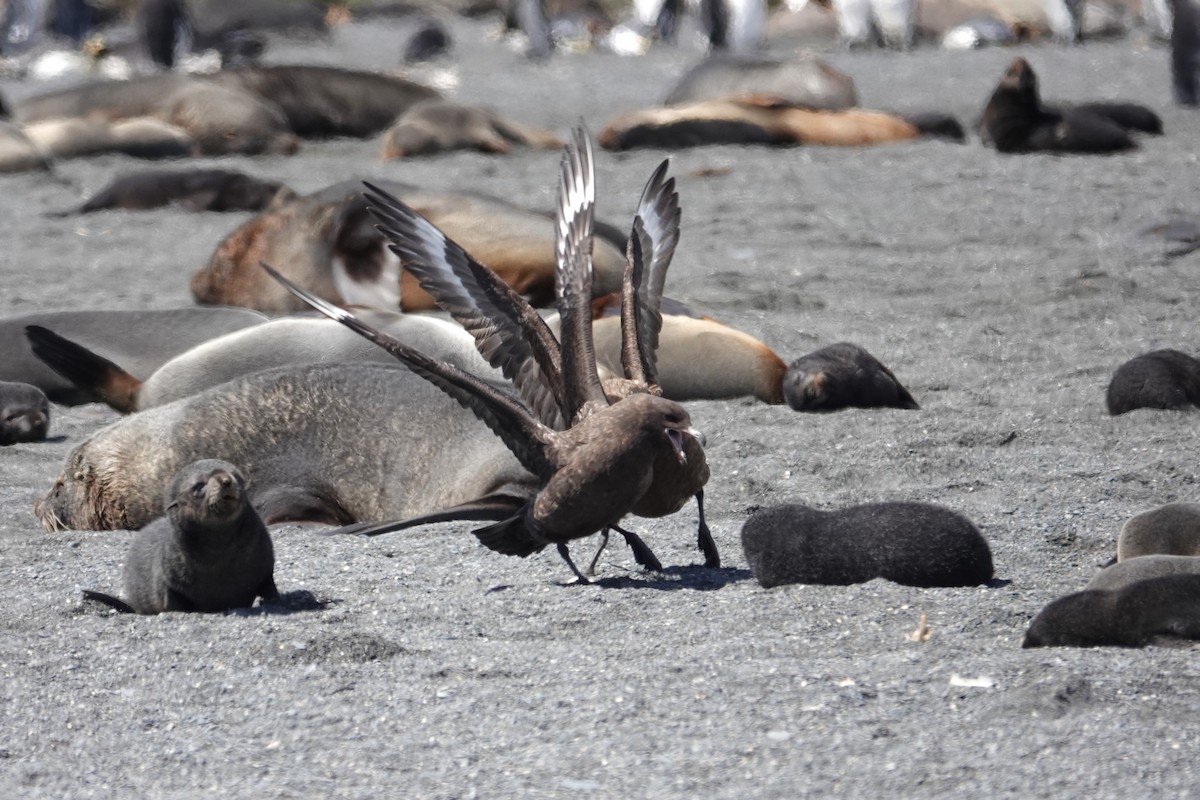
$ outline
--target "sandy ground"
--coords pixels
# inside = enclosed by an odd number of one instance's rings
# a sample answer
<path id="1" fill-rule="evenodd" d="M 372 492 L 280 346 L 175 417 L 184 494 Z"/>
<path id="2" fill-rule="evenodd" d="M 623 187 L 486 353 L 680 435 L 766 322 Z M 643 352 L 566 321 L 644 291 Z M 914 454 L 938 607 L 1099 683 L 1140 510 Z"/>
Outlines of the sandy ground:
<path id="1" fill-rule="evenodd" d="M 276 535 L 280 590 L 326 602 L 323 610 L 131 619 L 82 607 L 79 588 L 118 590 L 127 532 L 42 532 L 29 511 L 75 445 L 116 416 L 101 407 L 56 408 L 51 441 L 0 452 L 0 625 L 0 793 L 7 797 L 486 797 L 1194 797 L 1200 679 L 1194 648 L 1020 650 L 1023 629 L 1044 603 L 1083 586 L 1114 550 L 1117 528 L 1132 514 L 1171 500 L 1196 500 L 1196 416 L 1150 411 L 1109 419 L 1102 404 L 1108 377 L 1128 357 L 1163 345 L 1198 352 L 1196 255 L 1172 260 L 1131 233 L 1176 211 L 1196 211 L 1197 117 L 1170 104 L 1166 50 L 1130 42 L 1065 49 L 829 53 L 859 84 L 864 105 L 902 110 L 946 109 L 970 122 L 1014 53 L 1031 59 L 1049 99 L 1133 98 L 1162 112 L 1168 134 L 1114 158 L 1003 157 L 977 143 L 918 142 L 865 150 L 704 148 L 673 155 L 684 211 L 683 233 L 668 293 L 765 340 L 788 360 L 834 341 L 855 340 L 890 365 L 922 405 L 922 411 L 857 411 L 817 417 L 746 401 L 690 403 L 693 418 L 708 436 L 710 521 L 727 566 L 717 572 L 685 565 L 654 576 L 638 571 L 623 546 L 607 550 L 598 586 L 562 587 L 569 573 L 553 552 L 520 561 L 483 550 L 460 524 L 366 541 L 285 529 Z M 52 308 L 169 307 L 190 302 L 186 279 L 241 216 L 160 211 L 51 221 L 42 212 L 68 207 L 137 162 L 115 157 L 63 164 L 58 182 L 40 174 L 2 178 L 1 314 Z M 1002 587 L 922 590 L 879 581 L 857 586 L 760 589 L 746 570 L 738 533 L 750 509 L 798 500 L 829 508 L 886 498 L 937 502 L 969 515 L 990 541 Z M 598 53 L 531 64 L 488 36 L 492 23 L 456 22 L 458 97 L 564 133 L 580 117 L 595 131 L 614 114 L 657 102 L 699 52 L 687 45 L 636 61 Z M 558 154 L 526 151 L 503 159 L 465 153 L 381 166 L 373 142 L 308 143 L 298 157 L 224 161 L 308 190 L 358 174 L 485 191 L 549 209 Z M 397 63 L 403 26 L 342 29 L 329 47 L 278 48 L 274 58 L 382 67 Z M 660 152 L 598 156 L 600 216 L 624 225 Z M 666 565 L 696 564 L 692 509 L 636 525 Z M 934 633 L 925 645 L 905 639 L 924 613 Z M 719 178 L 692 175 L 715 166 L 732 170 Z"/>

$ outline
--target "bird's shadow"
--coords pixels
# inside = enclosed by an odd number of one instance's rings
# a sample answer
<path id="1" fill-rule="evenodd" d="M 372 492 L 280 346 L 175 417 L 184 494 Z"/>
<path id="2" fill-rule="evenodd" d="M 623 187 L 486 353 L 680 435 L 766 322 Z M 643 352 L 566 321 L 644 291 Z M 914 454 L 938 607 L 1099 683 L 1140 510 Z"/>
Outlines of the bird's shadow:
<path id="1" fill-rule="evenodd" d="M 684 590 L 707 591 L 717 590 L 729 584 L 747 580 L 753 577 L 749 569 L 728 567 L 722 568 L 713 568 L 700 565 L 688 565 L 667 567 L 660 571 L 621 576 L 607 577 L 592 580 L 591 585 L 606 589 L 647 589 L 661 591 L 673 591 Z"/>

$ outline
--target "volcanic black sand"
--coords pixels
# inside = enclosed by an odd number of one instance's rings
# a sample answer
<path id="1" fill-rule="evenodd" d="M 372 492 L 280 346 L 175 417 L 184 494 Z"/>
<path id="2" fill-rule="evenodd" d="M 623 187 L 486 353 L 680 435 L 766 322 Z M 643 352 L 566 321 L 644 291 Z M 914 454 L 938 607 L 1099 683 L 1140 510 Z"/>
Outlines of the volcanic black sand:
<path id="1" fill-rule="evenodd" d="M 1180 797 L 1194 792 L 1200 674 L 1194 647 L 1021 650 L 1027 622 L 1050 600 L 1081 588 L 1115 551 L 1116 532 L 1130 515 L 1173 500 L 1196 501 L 1197 416 L 1144 410 L 1109 418 L 1103 392 L 1115 367 L 1155 347 L 1199 353 L 1200 254 L 1168 258 L 1169 247 L 1133 236 L 1143 225 L 1200 209 L 1196 180 L 1200 118 L 1171 104 L 1166 48 L 1132 40 L 1068 48 L 826 53 L 858 82 L 863 105 L 899 111 L 948 110 L 971 124 L 1014 54 L 1030 59 L 1048 102 L 1113 98 L 1144 102 L 1162 113 L 1167 134 L 1117 157 L 1004 156 L 980 145 L 922 141 L 865 149 L 702 148 L 673 154 L 684 224 L 667 294 L 765 340 L 787 361 L 833 341 L 855 341 L 889 365 L 922 410 L 857 410 L 813 416 L 749 401 L 688 403 L 694 423 L 707 435 L 709 520 L 727 567 L 642 573 L 619 541 L 609 543 L 594 587 L 561 586 L 571 575 L 552 550 L 522 561 L 488 552 L 458 523 L 372 539 L 322 537 L 293 527 L 275 532 L 277 585 L 296 611 L 133 618 L 82 605 L 81 588 L 117 592 L 129 532 L 43 532 L 30 513 L 73 447 L 116 415 L 103 407 L 55 408 L 50 441 L 0 451 L 0 620 L 0 793 L 7 797 L 799 797 Z M 165 210 L 49 220 L 139 162 L 111 157 L 63 163 L 56 179 L 38 173 L 0 179 L 5 224 L 0 311 L 187 305 L 189 275 L 245 216 Z M 999 586 L 925 590 L 888 583 L 760 589 L 747 571 L 738 536 L 748 512 L 771 503 L 801 502 L 827 509 L 883 499 L 941 503 L 970 517 L 991 543 Z M 564 134 L 582 117 L 594 132 L 615 114 L 657 103 L 700 52 L 691 42 L 634 60 L 598 52 L 531 63 L 491 36 L 493 21 L 456 22 L 455 97 Z M 354 176 L 395 178 L 439 188 L 476 189 L 551 209 L 559 154 L 534 150 L 499 158 L 468 153 L 380 164 L 375 141 L 305 143 L 299 156 L 199 161 L 283 180 L 302 192 Z M 382 23 L 338 30 L 331 42 L 276 46 L 270 57 L 380 68 L 398 64 L 406 27 Z M 625 226 L 660 152 L 598 153 L 598 216 Z M 696 563 L 694 505 L 665 520 L 629 520 L 668 566 Z M 923 614 L 933 634 L 924 644 L 907 639 Z M 572 547 L 586 564 L 593 540 Z M 9 82 L 10 98 L 33 88 Z"/>

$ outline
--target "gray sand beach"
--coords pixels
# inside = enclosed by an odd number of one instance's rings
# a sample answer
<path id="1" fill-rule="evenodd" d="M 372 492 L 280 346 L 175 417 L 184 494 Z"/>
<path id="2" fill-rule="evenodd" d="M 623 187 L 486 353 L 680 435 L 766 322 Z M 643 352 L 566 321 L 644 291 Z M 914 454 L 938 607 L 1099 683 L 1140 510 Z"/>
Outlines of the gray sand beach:
<path id="1" fill-rule="evenodd" d="M 1136 354 L 1164 346 L 1199 353 L 1200 253 L 1177 257 L 1136 231 L 1178 213 L 1199 213 L 1200 118 L 1172 104 L 1165 46 L 1127 41 L 954 52 L 925 48 L 906 53 L 831 49 L 822 55 L 857 81 L 863 106 L 906 112 L 946 110 L 970 125 L 1015 54 L 1032 62 L 1047 100 L 1131 99 L 1160 112 L 1167 134 L 1114 157 L 1006 156 L 980 145 L 927 140 L 864 149 L 720 147 L 597 155 L 598 217 L 625 227 L 651 169 L 670 154 L 684 212 L 667 294 L 762 339 L 787 361 L 835 341 L 856 341 L 890 367 L 923 408 L 806 415 L 748 400 L 693 402 L 687 408 L 707 438 L 709 523 L 725 560 L 719 571 L 697 566 L 694 503 L 669 519 L 628 520 L 669 567 L 661 575 L 641 571 L 618 540 L 607 547 L 594 586 L 563 586 L 571 575 L 552 549 L 522 561 L 482 549 L 465 524 L 442 524 L 369 540 L 288 528 L 275 531 L 276 584 L 299 608 L 218 615 L 119 616 L 82 603 L 80 589 L 117 592 L 129 532 L 44 532 L 31 513 L 73 448 L 118 416 L 103 406 L 54 407 L 50 441 L 0 451 L 0 796 L 28 798 L 300 798 L 1195 797 L 1200 675 L 1195 646 L 1021 650 L 1028 621 L 1055 597 L 1081 589 L 1114 553 L 1118 528 L 1132 515 L 1166 502 L 1197 499 L 1197 415 L 1144 411 L 1109 418 L 1102 398 L 1113 369 Z M 0 177 L 5 229 L 0 314 L 68 308 L 168 308 L 192 303 L 187 280 L 246 214 L 194 214 L 175 209 L 48 219 L 142 162 L 115 156 L 62 163 L 56 173 Z M 766 505 L 799 501 L 826 509 L 882 499 L 936 502 L 969 516 L 992 545 L 995 587 L 922 590 L 878 580 L 856 586 L 759 588 L 746 567 L 738 535 L 749 512 Z M 530 62 L 493 36 L 496 22 L 452 20 L 456 55 L 414 77 L 453 72 L 452 96 L 564 134 L 581 118 L 594 133 L 616 114 L 655 104 L 702 52 L 689 42 L 631 59 L 600 52 Z M 282 180 L 302 192 L 359 175 L 491 193 L 539 210 L 553 207 L 559 153 L 527 150 L 499 158 L 466 152 L 381 164 L 376 141 L 305 142 L 299 155 L 199 160 Z M 280 43 L 269 59 L 393 69 L 405 36 L 402 22 L 342 27 L 329 43 Z M 933 633 L 924 644 L 907 638 L 924 614 Z M 37 88 L 10 81 L 0 87 L 14 99 Z M 583 540 L 572 551 L 586 564 L 595 540 Z"/>

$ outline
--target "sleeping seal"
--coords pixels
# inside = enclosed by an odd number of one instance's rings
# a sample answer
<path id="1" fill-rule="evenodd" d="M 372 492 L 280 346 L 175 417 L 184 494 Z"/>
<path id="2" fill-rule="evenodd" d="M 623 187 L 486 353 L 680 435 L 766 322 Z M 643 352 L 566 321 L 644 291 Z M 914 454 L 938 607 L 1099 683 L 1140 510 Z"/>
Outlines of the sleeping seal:
<path id="1" fill-rule="evenodd" d="M 436 304 L 409 273 L 403 271 L 369 216 L 360 181 L 344 181 L 255 216 L 228 235 L 217 247 L 207 265 L 192 275 L 191 291 L 198 303 L 240 306 L 271 312 L 302 311 L 308 308 L 260 270 L 260 261 L 275 265 L 290 279 L 327 301 L 395 310 L 400 302 L 404 311 L 436 309 Z M 555 244 L 554 225 L 549 218 L 482 194 L 427 190 L 391 181 L 375 182 L 405 202 L 539 306 L 550 302 L 554 295 Z M 597 292 L 606 294 L 620 289 L 624 259 L 619 245 L 597 237 L 594 252 Z"/>
<path id="2" fill-rule="evenodd" d="M 783 391 L 789 405 L 797 411 L 818 412 L 833 411 L 850 407 L 861 408 L 888 407 L 906 409 L 919 409 L 919 405 L 899 382 L 891 371 L 866 350 L 852 343 L 843 342 L 825 347 L 797 359 L 789 367 L 783 382 Z"/>
<path id="3" fill-rule="evenodd" d="M 1154 554 L 1188 556 L 1200 556 L 1200 503 L 1179 502 L 1167 504 L 1134 516 L 1123 525 L 1118 536 L 1117 549 L 1117 561 L 1121 562 L 1135 557 Z"/>
<path id="4" fill-rule="evenodd" d="M 743 548 L 753 574 L 764 588 L 797 583 L 845 585 L 881 578 L 912 586 L 975 586 L 993 579 L 993 564 L 989 546 L 979 530 L 966 517 L 940 506 L 911 502 L 884 502 L 859 505 L 826 512 L 796 503 L 762 509 L 749 518 L 742 529 Z"/>
<path id="5" fill-rule="evenodd" d="M 1176 574 L 1200 574 L 1200 557 L 1180 555 L 1144 555 L 1126 559 L 1105 568 L 1098 572 L 1086 586 L 1086 590 L 1117 590 L 1142 580 Z"/>
<path id="6" fill-rule="evenodd" d="M 1088 590 L 1065 596 L 1050 603 L 1031 622 L 1022 644 L 1024 648 L 1055 646 L 1111 646 L 1140 647 L 1150 643 L 1155 636 L 1164 635 L 1193 639 L 1200 638 L 1200 575 L 1170 575 L 1140 581 L 1113 591 Z"/>
<path id="7" fill-rule="evenodd" d="M 49 404 L 45 394 L 39 389 L 29 384 L 0 381 L 0 445 L 9 445 L 21 442 L 40 441 L 46 439 L 50 418 Z"/>
<path id="8" fill-rule="evenodd" d="M 394 360 L 384 351 L 325 317 L 283 317 L 213 338 L 174 357 L 142 380 L 109 360 L 45 328 L 31 325 L 26 333 L 36 355 L 83 392 L 98 397 L 119 412 L 129 413 L 159 406 L 246 375 L 285 365 L 346 362 L 379 362 L 393 365 Z M 460 326 L 435 316 L 370 310 L 358 313 L 361 319 L 427 353 L 480 376 L 500 377 L 476 351 L 473 340 Z"/>
<path id="9" fill-rule="evenodd" d="M 378 364 L 329 364 L 285 367 L 249 375 L 186 398 L 118 420 L 94 434 L 70 452 L 62 472 L 46 496 L 34 504 L 34 513 L 48 530 L 69 529 L 102 530 L 140 528 L 164 513 L 163 490 L 182 467 L 216 452 L 237 465 L 245 477 L 249 499 L 265 522 L 310 521 L 337 525 L 408 517 L 462 504 L 496 493 L 508 498 L 527 496 L 534 481 L 498 438 L 466 410 L 429 383 L 402 367 Z"/>
<path id="10" fill-rule="evenodd" d="M 215 612 L 251 606 L 257 597 L 272 601 L 279 596 L 273 579 L 274 557 L 271 539 L 265 526 L 246 499 L 244 478 L 232 463 L 208 458 L 189 465 L 178 472 L 169 485 L 163 500 L 166 513 L 137 533 L 126 556 L 123 575 L 126 603 L 135 613 L 151 615 L 168 611 Z M 106 603 L 106 596 L 85 592 L 87 596 Z"/>
<path id="11" fill-rule="evenodd" d="M 390 160 L 467 149 L 488 153 L 505 154 L 515 146 L 551 149 L 562 147 L 562 141 L 552 133 L 505 118 L 485 108 L 464 105 L 437 98 L 417 103 L 400 115 L 382 137 L 381 155 L 384 160 Z"/>
<path id="12" fill-rule="evenodd" d="M 1164 349 L 1141 354 L 1121 365 L 1114 374 L 1106 391 L 1106 403 L 1109 413 L 1114 416 L 1140 408 L 1181 410 L 1200 405 L 1200 360 L 1178 350 Z"/>
<path id="13" fill-rule="evenodd" d="M 33 312 L 0 319 L 0 380 L 29 383 L 44 391 L 52 402 L 70 405 L 103 401 L 95 392 L 83 390 L 54 371 L 33 354 L 25 332 L 30 324 L 47 327 L 137 375 L 149 375 L 172 358 L 198 344 L 229 332 L 265 322 L 266 316 L 246 309 L 188 307 L 164 310 L 105 310 Z"/>

